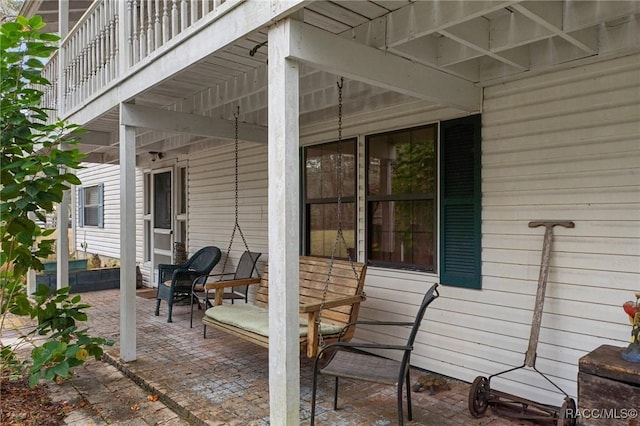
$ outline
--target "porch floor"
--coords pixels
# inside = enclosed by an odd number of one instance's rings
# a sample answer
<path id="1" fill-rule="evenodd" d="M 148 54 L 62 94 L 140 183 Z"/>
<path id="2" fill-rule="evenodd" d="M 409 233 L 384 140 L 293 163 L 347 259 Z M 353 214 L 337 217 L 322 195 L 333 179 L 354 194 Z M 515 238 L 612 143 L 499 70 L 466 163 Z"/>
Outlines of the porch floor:
<path id="1" fill-rule="evenodd" d="M 202 310 L 194 309 L 194 328 L 189 327 L 189 305 L 174 304 L 173 323 L 167 323 L 167 304 L 162 301 L 160 316 L 154 314 L 156 300 L 136 296 L 137 336 L 137 362 L 125 363 L 119 362 L 119 290 L 105 290 L 82 294 L 83 301 L 90 304 L 89 318 L 92 335 L 100 335 L 114 339 L 117 344 L 107 349 L 107 361 L 121 370 L 150 394 L 158 395 L 161 401 L 181 417 L 192 424 L 221 425 L 269 425 L 268 366 L 268 350 L 211 328 L 207 328 L 207 339 L 202 338 Z M 333 379 L 321 376 L 318 390 L 317 425 L 388 425 L 397 423 L 395 388 L 346 380 L 341 381 L 339 396 L 339 411 L 332 410 Z M 467 408 L 469 384 L 451 379 L 449 390 L 442 390 L 431 396 L 428 391 L 412 394 L 413 420 L 408 425 L 523 425 L 531 423 L 494 416 L 488 411 L 486 416 L 480 419 L 471 418 Z M 312 361 L 303 356 L 300 360 L 301 368 L 300 420 L 303 425 L 309 424 L 312 374 Z M 412 373 L 412 382 L 426 372 L 416 369 Z"/>

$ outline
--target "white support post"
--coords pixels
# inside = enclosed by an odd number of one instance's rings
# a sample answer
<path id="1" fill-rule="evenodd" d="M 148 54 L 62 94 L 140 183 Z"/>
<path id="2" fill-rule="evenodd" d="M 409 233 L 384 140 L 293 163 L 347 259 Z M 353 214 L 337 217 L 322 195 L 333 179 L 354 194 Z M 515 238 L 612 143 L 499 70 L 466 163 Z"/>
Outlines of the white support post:
<path id="1" fill-rule="evenodd" d="M 136 274 L 136 187 L 135 173 L 136 157 L 136 136 L 134 127 L 120 124 L 120 135 L 119 139 L 120 155 L 120 269 L 120 357 L 123 362 L 136 361 L 136 306 L 135 302 Z M 122 116 L 122 103 L 120 112 Z"/>
<path id="2" fill-rule="evenodd" d="M 290 20 L 285 20 L 272 25 L 268 34 L 268 83 L 269 87 L 268 116 L 268 152 L 269 282 L 269 375 L 270 423 L 274 425 L 298 425 L 300 400 L 299 297 L 299 86 L 299 68 L 297 63 L 286 59 L 290 44 Z"/>
<path id="3" fill-rule="evenodd" d="M 69 245 L 68 228 L 69 200 L 70 198 L 68 190 L 63 192 L 62 200 L 57 207 L 57 236 L 56 240 L 57 280 L 57 289 L 60 289 L 69 285 Z M 65 149 L 64 144 L 63 145 L 62 149 Z"/>
<path id="4" fill-rule="evenodd" d="M 56 247 L 56 257 L 57 263 L 56 268 L 57 290 L 69 285 L 69 249 L 68 226 L 69 207 L 70 197 L 69 190 L 63 192 L 63 196 L 61 201 L 57 207 L 57 215 L 56 226 L 57 230 Z M 67 1 L 60 0 L 58 14 L 59 30 L 60 36 L 64 38 L 68 32 L 68 28 L 69 6 Z M 61 109 L 63 96 L 62 77 L 63 62 L 62 57 L 63 51 L 58 53 L 58 76 L 58 112 Z M 60 148 L 64 150 L 68 148 L 67 144 L 62 143 Z"/>

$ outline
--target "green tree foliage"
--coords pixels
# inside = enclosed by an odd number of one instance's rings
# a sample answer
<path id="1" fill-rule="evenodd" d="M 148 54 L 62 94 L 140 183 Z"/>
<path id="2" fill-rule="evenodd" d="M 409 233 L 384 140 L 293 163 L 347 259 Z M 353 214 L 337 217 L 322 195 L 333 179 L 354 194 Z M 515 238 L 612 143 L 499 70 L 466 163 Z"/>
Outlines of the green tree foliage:
<path id="1" fill-rule="evenodd" d="M 79 127 L 59 121 L 48 123 L 47 111 L 41 107 L 42 91 L 38 89 L 51 85 L 42 75 L 43 64 L 55 51 L 59 36 L 39 32 L 45 25 L 40 16 L 29 19 L 17 17 L 15 21 L 4 23 L 0 28 L 0 234 L 1 240 L 0 265 L 0 332 L 4 327 L 7 313 L 20 316 L 27 316 L 37 321 L 36 329 L 22 337 L 22 341 L 33 344 L 30 384 L 35 385 L 41 377 L 48 379 L 69 377 L 70 368 L 82 364 L 89 354 L 98 358 L 103 354 L 102 345 L 111 343 L 102 338 L 89 336 L 86 329 L 79 329 L 76 323 L 86 321 L 86 304 L 82 304 L 79 296 L 70 296 L 68 287 L 50 294 L 44 285 L 29 299 L 25 286 L 25 280 L 28 269 L 43 270 L 41 260 L 53 253 L 54 239 L 49 238 L 54 230 L 42 230 L 32 218 L 44 219 L 44 214 L 54 212 L 54 205 L 62 201 L 64 191 L 81 183 L 70 170 L 79 168 L 82 156 L 77 149 L 61 149 L 62 143 L 72 146 L 77 142 L 73 136 L 79 132 Z M 14 348 L 2 347 L 0 361 L 3 367 L 21 365 L 16 362 Z M 48 336 L 40 346 L 35 343 L 34 335 Z"/>

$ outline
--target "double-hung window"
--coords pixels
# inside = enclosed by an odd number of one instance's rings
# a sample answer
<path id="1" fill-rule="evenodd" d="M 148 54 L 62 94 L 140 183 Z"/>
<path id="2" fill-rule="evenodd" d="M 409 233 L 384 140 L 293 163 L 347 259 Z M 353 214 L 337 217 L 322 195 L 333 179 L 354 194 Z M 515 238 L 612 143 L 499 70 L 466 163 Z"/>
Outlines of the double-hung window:
<path id="1" fill-rule="evenodd" d="M 339 243 L 336 248 L 336 257 L 346 258 L 349 253 L 355 260 L 356 218 L 356 143 L 355 139 L 341 141 L 308 147 L 303 150 L 303 165 L 304 221 L 305 225 L 304 234 L 305 247 L 304 252 L 309 255 L 331 257 L 336 240 L 339 219 L 346 244 Z M 338 219 L 338 197 L 340 193 L 341 209 Z"/>
<path id="2" fill-rule="evenodd" d="M 472 288 L 481 288 L 481 118 L 480 114 L 391 132 L 365 135 L 364 164 L 356 165 L 357 145 L 355 140 L 344 141 L 339 145 L 342 161 L 341 173 L 337 173 L 339 153 L 337 142 L 307 147 L 303 151 L 303 200 L 304 254 L 331 257 L 338 224 L 337 210 L 338 184 L 342 184 L 342 227 L 350 254 L 355 260 L 357 228 L 364 229 L 364 246 L 358 249 L 366 253 L 366 261 L 369 265 L 388 268 L 405 269 L 437 273 L 442 284 Z M 364 196 L 365 222 L 358 225 L 356 200 L 358 195 Z M 346 257 L 345 251 L 340 244 L 337 257 Z M 359 182 L 356 177 L 363 175 L 366 180 Z M 360 195 L 356 190 L 360 186 Z"/>
<path id="3" fill-rule="evenodd" d="M 79 225 L 80 227 L 89 226 L 104 227 L 104 184 L 99 184 L 97 185 L 81 187 L 78 192 L 78 203 Z"/>

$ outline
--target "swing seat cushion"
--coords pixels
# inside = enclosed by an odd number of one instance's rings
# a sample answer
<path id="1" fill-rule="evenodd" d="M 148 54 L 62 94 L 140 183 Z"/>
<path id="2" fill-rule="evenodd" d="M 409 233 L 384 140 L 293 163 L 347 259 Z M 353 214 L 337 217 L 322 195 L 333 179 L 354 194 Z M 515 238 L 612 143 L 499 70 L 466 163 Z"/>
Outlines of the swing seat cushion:
<path id="1" fill-rule="evenodd" d="M 267 337 L 269 336 L 268 309 L 250 304 L 237 304 L 235 305 L 222 305 L 213 307 L 206 310 L 205 315 L 209 318 L 215 321 L 226 324 L 254 333 Z M 326 335 L 339 333 L 343 327 L 324 323 L 320 323 L 320 330 L 321 334 Z M 302 317 L 299 322 L 299 336 L 304 338 L 307 334 L 307 319 Z"/>

